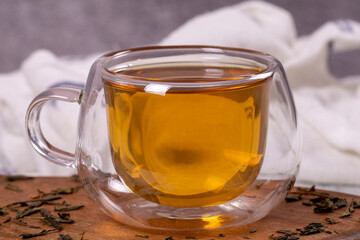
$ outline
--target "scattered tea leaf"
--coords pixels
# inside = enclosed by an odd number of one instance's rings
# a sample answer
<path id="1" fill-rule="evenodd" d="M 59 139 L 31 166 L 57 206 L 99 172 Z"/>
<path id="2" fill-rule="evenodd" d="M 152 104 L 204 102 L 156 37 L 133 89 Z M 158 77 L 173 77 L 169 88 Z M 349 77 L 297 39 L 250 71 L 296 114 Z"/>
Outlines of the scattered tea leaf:
<path id="1" fill-rule="evenodd" d="M 198 237 L 190 236 L 186 236 L 185 239 L 198 239 Z"/>
<path id="2" fill-rule="evenodd" d="M 54 190 L 51 191 L 51 194 L 72 194 L 78 191 L 78 189 L 82 188 L 83 187 L 79 185 L 79 186 L 72 187 L 62 188 L 58 188 Z"/>
<path id="3" fill-rule="evenodd" d="M 71 219 L 70 218 L 70 213 L 58 213 L 58 215 L 59 217 L 55 219 L 60 223 L 65 223 L 72 224 L 75 222 Z"/>
<path id="4" fill-rule="evenodd" d="M 275 232 L 287 235 L 297 235 L 297 233 L 295 232 L 290 231 L 292 230 L 280 230 L 282 229 L 278 230 Z"/>
<path id="5" fill-rule="evenodd" d="M 260 182 L 256 183 L 255 187 L 257 188 L 255 189 L 260 189 L 261 187 L 265 182 Z"/>
<path id="6" fill-rule="evenodd" d="M 323 232 L 325 232 L 324 227 L 325 226 L 321 223 L 311 223 L 301 229 L 298 229 L 298 232 L 299 230 L 301 236 L 306 235 L 311 235 Z"/>
<path id="7" fill-rule="evenodd" d="M 55 218 L 55 220 L 59 223 L 67 224 L 71 224 L 75 223 L 74 220 L 70 219 Z"/>
<path id="8" fill-rule="evenodd" d="M 269 235 L 270 239 L 279 240 L 297 240 L 299 239 L 298 234 L 297 232 L 294 232 L 290 230 L 284 229 L 285 230 L 279 229 L 281 230 L 277 230 L 276 233 L 283 234 L 279 236 L 274 236 L 274 234 Z"/>
<path id="9" fill-rule="evenodd" d="M 75 174 L 71 176 L 71 180 L 72 179 L 75 181 L 80 182 L 81 180 L 78 174 Z"/>
<path id="10" fill-rule="evenodd" d="M 136 237 L 145 238 L 149 238 L 149 236 L 145 234 L 135 234 Z"/>
<path id="11" fill-rule="evenodd" d="M 251 238 L 247 236 L 243 236 L 243 239 L 249 239 Z"/>
<path id="12" fill-rule="evenodd" d="M 85 232 L 83 230 L 78 236 L 76 240 L 83 240 L 83 237 Z"/>
<path id="13" fill-rule="evenodd" d="M 301 239 L 298 236 L 294 235 L 286 235 L 274 236 L 274 234 L 272 234 L 268 237 L 271 239 L 276 240 L 296 240 Z"/>
<path id="14" fill-rule="evenodd" d="M 47 221 L 55 228 L 59 230 L 62 230 L 62 226 L 57 222 L 55 217 L 51 214 L 49 210 L 45 209 L 41 209 L 40 212 L 41 214 L 45 219 Z"/>
<path id="15" fill-rule="evenodd" d="M 309 190 L 303 191 L 305 190 L 299 191 L 299 190 L 297 191 L 291 192 L 288 194 L 300 195 L 300 196 L 304 195 L 308 195 L 313 196 L 324 198 L 329 197 L 334 197 L 332 196 L 328 193 L 322 193 L 310 191 Z"/>
<path id="16" fill-rule="evenodd" d="M 11 219 L 11 222 L 21 226 L 26 226 L 30 228 L 34 228 L 38 229 L 41 227 L 37 226 L 34 226 L 27 223 L 21 220 L 17 219 Z"/>
<path id="17" fill-rule="evenodd" d="M 9 216 L 7 216 L 3 222 L 4 223 L 10 222 L 11 221 L 11 217 Z"/>
<path id="18" fill-rule="evenodd" d="M 321 201 L 316 203 L 316 207 L 314 208 L 314 212 L 317 213 L 329 213 L 336 209 L 334 204 L 331 200 L 330 198 L 326 198 Z"/>
<path id="19" fill-rule="evenodd" d="M 325 219 L 326 223 L 331 224 L 331 225 L 339 223 L 339 221 L 337 221 L 329 217 L 328 217 L 326 218 Z"/>
<path id="20" fill-rule="evenodd" d="M 220 237 L 225 237 L 225 234 L 220 233 L 219 236 Z"/>
<path id="21" fill-rule="evenodd" d="M 74 239 L 69 236 L 70 235 L 65 234 L 67 235 L 61 234 L 59 234 L 59 238 L 58 236 L 57 240 L 72 240 Z"/>
<path id="22" fill-rule="evenodd" d="M 171 236 L 167 237 L 166 236 L 165 240 L 173 240 L 173 237 Z M 185 238 L 186 238 L 186 237 L 185 236 Z"/>
<path id="23" fill-rule="evenodd" d="M 353 200 L 353 207 L 356 208 L 360 208 L 360 199 L 356 199 L 355 201 L 353 198 L 352 202 Z"/>
<path id="24" fill-rule="evenodd" d="M 3 216 L 8 214 L 9 213 L 2 208 L 0 208 L 0 216 Z"/>
<path id="25" fill-rule="evenodd" d="M 50 197 L 44 198 L 40 198 L 31 200 L 21 201 L 14 202 L 7 205 L 6 206 L 6 207 L 17 206 L 15 205 L 27 206 L 29 202 L 30 203 L 39 202 L 48 203 L 54 200 L 57 200 L 62 198 L 62 196 L 60 195 L 55 195 Z"/>
<path id="26" fill-rule="evenodd" d="M 352 200 L 345 210 L 341 217 L 339 218 L 343 218 L 348 217 L 350 216 L 353 211 L 354 213 L 354 204 L 357 204 L 353 201 L 355 200 Z"/>
<path id="27" fill-rule="evenodd" d="M 253 228 L 252 227 L 249 231 L 249 233 L 255 233 L 257 230 Z"/>
<path id="28" fill-rule="evenodd" d="M 37 233 L 27 233 L 19 235 L 23 238 L 21 239 L 27 239 L 35 237 L 42 236 L 53 233 L 56 231 L 56 232 L 59 230 L 53 229 L 51 230 L 42 230 L 41 232 Z"/>
<path id="29" fill-rule="evenodd" d="M 22 211 L 18 212 L 18 213 L 15 218 L 15 219 L 19 219 L 24 217 L 27 216 L 31 215 L 40 211 L 43 208 L 36 207 L 34 208 L 27 208 Z"/>
<path id="30" fill-rule="evenodd" d="M 349 204 L 349 205 L 345 210 L 340 217 L 341 218 L 346 218 L 350 216 L 353 211 L 353 208 L 350 206 L 353 204 Z"/>
<path id="31" fill-rule="evenodd" d="M 9 183 L 5 185 L 5 189 L 11 190 L 17 192 L 22 192 L 22 191 L 19 187 Z"/>
<path id="32" fill-rule="evenodd" d="M 27 223 L 20 220 L 12 219 L 11 222 L 21 226 L 27 226 Z"/>
<path id="33" fill-rule="evenodd" d="M 306 206 L 312 206 L 315 204 L 313 202 L 309 200 L 305 200 L 305 202 L 304 200 L 302 204 Z"/>
<path id="34" fill-rule="evenodd" d="M 333 201 L 337 207 L 337 208 L 341 208 L 346 207 L 347 201 L 348 200 L 344 199 L 334 198 Z"/>
<path id="35" fill-rule="evenodd" d="M 290 194 L 292 195 L 287 195 L 285 199 L 287 203 L 288 202 L 293 202 L 301 200 L 302 198 L 300 194 Z"/>
<path id="36" fill-rule="evenodd" d="M 35 178 L 23 175 L 15 175 L 11 176 L 7 176 L 6 179 L 7 181 L 11 181 L 12 183 L 12 181 L 31 180 Z"/>
<path id="37" fill-rule="evenodd" d="M 78 204 L 72 205 L 66 204 L 64 205 L 55 205 L 54 210 L 57 211 L 63 212 L 67 211 L 71 211 L 79 209 L 85 206 L 82 204 Z"/>

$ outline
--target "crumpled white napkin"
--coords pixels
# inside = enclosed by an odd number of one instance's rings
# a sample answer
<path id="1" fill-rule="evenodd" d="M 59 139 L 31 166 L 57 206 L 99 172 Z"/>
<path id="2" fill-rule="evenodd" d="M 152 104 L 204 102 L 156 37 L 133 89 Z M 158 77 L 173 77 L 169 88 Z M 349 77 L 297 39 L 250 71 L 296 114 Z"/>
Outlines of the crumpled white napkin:
<path id="1" fill-rule="evenodd" d="M 298 179 L 299 183 L 321 184 L 342 187 L 337 190 L 345 191 L 347 186 L 360 195 L 360 176 L 358 172 L 360 168 L 360 76 L 349 76 L 340 80 L 335 78 L 328 69 L 327 59 L 330 52 L 349 51 L 360 48 L 360 23 L 348 20 L 336 21 L 327 23 L 308 36 L 297 37 L 293 19 L 287 11 L 265 2 L 248 1 L 236 5 L 222 8 L 218 10 L 200 15 L 190 20 L 172 33 L 161 42 L 162 45 L 189 44 L 214 45 L 254 49 L 272 54 L 283 63 L 293 92 L 302 129 L 303 145 L 302 161 Z M 0 75 L 1 86 L 0 91 L 0 171 L 49 175 L 67 175 L 74 172 L 47 162 L 32 150 L 25 135 L 24 125 L 25 111 L 32 98 L 37 94 L 50 86 L 68 81 L 84 84 L 91 64 L 99 54 L 95 54 L 85 59 L 60 59 L 48 51 L 41 50 L 33 53 L 23 64 L 19 71 Z M 49 140 L 55 145 L 66 149 L 71 152 L 75 146 L 76 120 L 73 116 L 77 106 L 61 106 L 49 107 L 48 113 L 44 112 L 44 129 L 52 135 Z M 72 114 L 59 114 L 59 109 Z M 7 161 L 2 164 L 1 159 Z"/>
<path id="2" fill-rule="evenodd" d="M 37 50 L 26 59 L 18 71 L 4 74 L 0 74 L 0 145 L 0 174 L 54 175 L 67 175 L 75 173 L 75 169 L 70 169 L 53 164 L 43 158 L 31 147 L 25 131 L 25 117 L 26 111 L 30 103 L 35 96 L 49 87 L 67 84 L 78 85 L 83 86 L 85 82 L 91 65 L 100 54 L 95 54 L 84 59 L 69 59 L 59 58 L 49 51 L 45 50 Z M 74 152 L 76 137 L 77 111 L 79 113 L 79 107 L 74 104 L 63 103 L 58 101 L 44 107 L 41 116 L 41 126 L 45 136 L 53 145 L 69 152 Z"/>
<path id="3" fill-rule="evenodd" d="M 336 79 L 328 69 L 328 58 L 329 54 L 338 52 L 349 51 L 360 48 L 360 24 L 350 20 L 343 20 L 326 23 L 309 36 L 296 37 L 296 31 L 292 16 L 285 10 L 271 4 L 259 1 L 249 1 L 232 6 L 225 7 L 193 18 L 177 29 L 162 41 L 161 45 L 196 44 L 214 45 L 253 49 L 269 53 L 279 59 L 282 63 L 293 91 L 302 130 L 303 146 L 302 161 L 298 178 L 298 183 L 319 184 L 334 186 L 339 186 L 339 190 L 343 190 L 347 187 L 360 195 L 360 71 L 358 76 L 350 76 L 345 79 Z"/>

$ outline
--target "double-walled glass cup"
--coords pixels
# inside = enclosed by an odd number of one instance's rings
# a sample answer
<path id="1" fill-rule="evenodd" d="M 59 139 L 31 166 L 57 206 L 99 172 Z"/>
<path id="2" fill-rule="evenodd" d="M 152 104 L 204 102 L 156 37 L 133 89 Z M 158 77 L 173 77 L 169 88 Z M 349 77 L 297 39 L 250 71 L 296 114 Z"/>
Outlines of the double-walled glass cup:
<path id="1" fill-rule="evenodd" d="M 268 54 L 249 50 L 208 46 L 174 46 L 170 47 L 147 47 L 114 52 L 99 58 L 92 66 L 85 88 L 51 88 L 38 95 L 29 106 L 26 122 L 30 142 L 39 153 L 52 162 L 69 167 L 75 167 L 88 193 L 105 213 L 122 222 L 136 227 L 175 230 L 193 230 L 232 227 L 247 224 L 266 216 L 284 197 L 293 184 L 298 171 L 300 145 L 296 113 L 290 89 L 280 62 Z M 78 135 L 75 153 L 69 153 L 52 146 L 45 138 L 40 128 L 39 115 L 43 105 L 48 99 L 80 103 L 81 108 L 78 125 Z"/>

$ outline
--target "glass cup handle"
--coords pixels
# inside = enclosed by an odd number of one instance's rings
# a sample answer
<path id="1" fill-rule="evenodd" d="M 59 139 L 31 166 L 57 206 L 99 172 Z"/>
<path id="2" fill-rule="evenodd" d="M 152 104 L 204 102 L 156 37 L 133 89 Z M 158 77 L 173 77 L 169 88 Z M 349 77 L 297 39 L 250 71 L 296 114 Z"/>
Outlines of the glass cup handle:
<path id="1" fill-rule="evenodd" d="M 51 88 L 41 93 L 35 97 L 29 106 L 26 115 L 26 131 L 31 144 L 38 153 L 45 158 L 50 161 L 59 165 L 70 167 L 75 167 L 75 155 L 57 148 L 52 145 L 47 141 L 42 132 L 40 124 L 40 113 L 43 106 L 47 101 L 54 100 L 58 100 L 68 102 L 76 102 L 80 103 L 82 96 L 82 89 L 75 88 L 71 87 L 54 87 L 56 88 Z"/>

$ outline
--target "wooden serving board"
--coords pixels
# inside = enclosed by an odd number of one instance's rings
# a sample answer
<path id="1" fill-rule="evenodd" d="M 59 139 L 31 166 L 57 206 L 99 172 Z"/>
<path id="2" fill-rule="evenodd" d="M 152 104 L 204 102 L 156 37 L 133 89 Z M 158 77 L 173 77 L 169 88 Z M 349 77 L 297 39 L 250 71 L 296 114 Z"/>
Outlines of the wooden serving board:
<path id="1" fill-rule="evenodd" d="M 68 195 L 63 195 L 63 199 L 57 201 L 65 201 L 70 204 L 84 204 L 85 206 L 78 210 L 69 212 L 75 224 L 63 224 L 63 231 L 52 233 L 48 235 L 30 238 L 36 240 L 45 240 L 58 239 L 59 234 L 67 234 L 75 240 L 80 233 L 84 231 L 83 239 L 90 240 L 116 240 L 120 239 L 135 240 L 141 240 L 146 238 L 152 240 L 165 240 L 166 238 L 175 240 L 182 239 L 214 239 L 218 240 L 237 239 L 270 239 L 268 235 L 280 236 L 275 230 L 286 229 L 296 232 L 296 228 L 301 228 L 313 222 L 318 222 L 326 225 L 325 218 L 330 217 L 340 222 L 332 225 L 327 225 L 326 230 L 332 233 L 322 233 L 306 236 L 298 236 L 302 239 L 310 240 L 319 239 L 339 239 L 343 240 L 360 239 L 360 209 L 356 209 L 351 215 L 351 217 L 343 219 L 339 218 L 345 210 L 341 209 L 328 213 L 317 214 L 313 212 L 313 207 L 304 206 L 301 201 L 288 203 L 284 200 L 270 215 L 261 220 L 246 226 L 226 230 L 216 231 L 207 231 L 180 233 L 152 231 L 131 228 L 112 219 L 101 212 L 95 203 L 90 198 L 85 190 L 82 188 L 75 193 Z M 10 182 L 7 181 L 5 176 L 0 176 L 0 207 L 16 201 L 30 200 L 32 196 L 37 195 L 37 189 L 46 192 L 59 188 L 79 186 L 81 184 L 70 178 L 41 177 L 30 180 Z M 8 215 L 0 216 L 0 239 L 4 240 L 11 239 L 21 239 L 20 235 L 24 233 L 34 233 L 39 232 L 43 229 L 51 229 L 50 227 L 43 225 L 39 219 L 41 215 L 37 213 L 23 219 L 29 224 L 42 227 L 39 229 L 35 229 L 19 225 L 13 222 L 3 223 Z M 359 197 L 338 193 L 331 193 L 340 198 L 346 198 L 349 202 L 354 198 L 359 199 Z M 9 183 L 18 186 L 23 192 L 17 192 L 4 188 Z M 53 213 L 53 206 L 43 206 L 50 209 Z M 251 234 L 250 229 L 254 229 L 257 231 Z M 14 217 L 17 214 L 12 212 L 9 214 Z"/>

